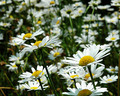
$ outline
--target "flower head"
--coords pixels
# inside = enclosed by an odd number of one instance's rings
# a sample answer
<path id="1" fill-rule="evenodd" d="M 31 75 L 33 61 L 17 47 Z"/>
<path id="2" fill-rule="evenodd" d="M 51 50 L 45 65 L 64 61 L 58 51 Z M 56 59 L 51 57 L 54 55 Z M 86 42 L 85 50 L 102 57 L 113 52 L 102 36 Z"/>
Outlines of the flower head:
<path id="1" fill-rule="evenodd" d="M 107 89 L 106 88 L 102 88 L 99 86 L 96 87 L 96 90 L 94 90 L 94 88 L 92 84 L 93 83 L 88 83 L 87 85 L 85 81 L 81 81 L 81 84 L 77 83 L 76 82 L 76 87 L 78 88 L 66 88 L 71 92 L 63 92 L 63 94 L 73 96 L 95 96 L 99 95 L 97 96 L 102 95 L 103 92 L 107 92 Z M 97 84 L 97 83 L 96 82 L 96 84 Z"/>
<path id="2" fill-rule="evenodd" d="M 94 63 L 98 63 L 101 64 L 98 62 L 101 62 L 103 57 L 107 56 L 108 55 L 110 54 L 107 52 L 111 51 L 107 49 L 103 49 L 101 52 L 100 47 L 100 45 L 96 45 L 94 44 L 92 45 L 91 45 L 84 49 L 83 52 L 79 51 L 77 51 L 77 53 L 72 56 L 74 57 L 67 57 L 68 60 L 63 60 L 61 61 L 68 64 L 75 65 L 86 66 Z"/>

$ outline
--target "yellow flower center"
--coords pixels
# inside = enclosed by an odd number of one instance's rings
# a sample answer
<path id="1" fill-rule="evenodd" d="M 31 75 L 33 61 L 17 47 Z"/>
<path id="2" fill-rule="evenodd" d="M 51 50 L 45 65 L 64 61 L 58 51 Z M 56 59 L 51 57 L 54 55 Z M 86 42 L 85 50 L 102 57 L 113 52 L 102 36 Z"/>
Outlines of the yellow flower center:
<path id="1" fill-rule="evenodd" d="M 79 77 L 79 75 L 71 75 L 70 77 L 72 78 Z"/>
<path id="2" fill-rule="evenodd" d="M 119 14 L 118 19 L 120 19 L 120 15 Z"/>
<path id="3" fill-rule="evenodd" d="M 80 4 L 76 3 L 75 6 L 78 6 Z"/>
<path id="4" fill-rule="evenodd" d="M 39 44 L 43 41 L 37 41 L 32 45 L 35 46 L 39 46 Z"/>
<path id="5" fill-rule="evenodd" d="M 24 6 L 27 4 L 24 2 L 21 4 Z"/>
<path id="6" fill-rule="evenodd" d="M 79 92 L 77 96 L 88 96 L 92 94 L 92 92 L 91 91 L 87 89 L 84 89 L 80 91 Z"/>
<path id="7" fill-rule="evenodd" d="M 104 17 L 102 17 L 101 20 L 104 20 Z"/>
<path id="8" fill-rule="evenodd" d="M 16 64 L 20 64 L 20 61 L 18 60 L 17 59 Z"/>
<path id="9" fill-rule="evenodd" d="M 5 4 L 7 2 L 3 1 L 2 0 L 2 4 Z"/>
<path id="10" fill-rule="evenodd" d="M 86 30 L 87 33 L 89 30 Z"/>
<path id="11" fill-rule="evenodd" d="M 33 71 L 32 76 L 38 77 L 39 75 L 42 71 L 40 70 L 38 70 L 34 72 Z"/>
<path id="12" fill-rule="evenodd" d="M 13 43 L 16 45 L 17 45 L 17 43 Z"/>
<path id="13" fill-rule="evenodd" d="M 73 11 L 70 10 L 67 10 L 66 13 L 69 14 Z"/>
<path id="14" fill-rule="evenodd" d="M 23 8 L 18 9 L 21 11 L 23 11 Z"/>
<path id="15" fill-rule="evenodd" d="M 5 26 L 8 24 L 6 23 L 2 24 Z"/>
<path id="16" fill-rule="evenodd" d="M 84 78 L 87 79 L 91 76 L 90 75 L 89 73 L 87 74 L 86 74 Z M 92 75 L 93 76 L 94 76 L 93 72 Z"/>
<path id="17" fill-rule="evenodd" d="M 112 36 L 111 40 L 115 40 L 117 38 L 113 37 Z"/>
<path id="18" fill-rule="evenodd" d="M 18 67 L 15 65 L 11 66 L 14 67 Z"/>
<path id="19" fill-rule="evenodd" d="M 79 13 L 82 13 L 84 11 L 80 10 L 79 9 Z"/>
<path id="20" fill-rule="evenodd" d="M 42 22 L 43 21 L 38 21 L 37 24 L 41 24 Z"/>
<path id="21" fill-rule="evenodd" d="M 19 89 L 24 89 L 26 87 L 23 86 Z"/>
<path id="22" fill-rule="evenodd" d="M 85 26 L 85 28 L 88 28 L 88 26 Z"/>
<path id="23" fill-rule="evenodd" d="M 6 9 L 2 9 L 2 12 L 6 11 L 4 10 Z"/>
<path id="24" fill-rule="evenodd" d="M 112 79 L 107 79 L 107 81 L 112 81 Z"/>
<path id="25" fill-rule="evenodd" d="M 95 25 L 98 26 L 98 24 Z"/>
<path id="26" fill-rule="evenodd" d="M 82 57 L 79 61 L 79 65 L 81 66 L 85 66 L 90 63 L 94 62 L 96 60 L 91 56 L 86 56 Z"/>
<path id="27" fill-rule="evenodd" d="M 13 17 L 14 16 L 10 15 L 10 18 L 13 19 Z"/>
<path id="28" fill-rule="evenodd" d="M 51 1 L 50 4 L 55 4 L 55 2 L 53 1 Z"/>
<path id="29" fill-rule="evenodd" d="M 31 89 L 35 90 L 39 88 L 37 87 L 30 87 L 30 89 Z"/>
<path id="30" fill-rule="evenodd" d="M 114 23 L 114 20 L 111 20 L 112 23 Z"/>
<path id="31" fill-rule="evenodd" d="M 115 33 L 116 32 L 112 32 L 113 36 Z"/>
<path id="32" fill-rule="evenodd" d="M 56 57 L 61 54 L 58 52 L 56 52 L 56 54 L 55 52 L 53 56 Z"/>
<path id="33" fill-rule="evenodd" d="M 61 23 L 60 22 L 59 19 L 56 23 L 57 24 Z"/>
<path id="34" fill-rule="evenodd" d="M 111 69 L 111 71 L 115 72 L 115 69 Z"/>
<path id="35" fill-rule="evenodd" d="M 23 40 L 25 40 L 25 38 L 31 38 L 32 34 L 30 33 L 28 33 L 23 36 Z"/>

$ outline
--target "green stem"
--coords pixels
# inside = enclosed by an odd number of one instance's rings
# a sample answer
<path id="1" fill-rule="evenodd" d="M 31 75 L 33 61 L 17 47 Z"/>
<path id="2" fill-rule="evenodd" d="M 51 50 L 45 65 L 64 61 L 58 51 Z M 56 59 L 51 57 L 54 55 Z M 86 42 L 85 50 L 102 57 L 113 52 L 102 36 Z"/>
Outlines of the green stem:
<path id="1" fill-rule="evenodd" d="M 74 81 L 74 85 L 76 89 L 76 81 L 77 80 L 73 79 Z"/>
<path id="2" fill-rule="evenodd" d="M 89 5 L 86 10 L 86 13 L 85 11 L 83 18 L 85 16 L 87 12 L 90 7 Z"/>
<path id="3" fill-rule="evenodd" d="M 72 48 L 71 50 L 74 54 L 74 49 L 73 51 L 74 45 L 74 34 L 73 29 L 73 25 L 72 21 L 71 16 L 69 18 L 71 27 L 72 29 L 72 33 L 70 34 L 71 38 L 71 41 L 70 39 L 72 46 L 71 44 Z"/>
<path id="4" fill-rule="evenodd" d="M 42 49 L 40 50 L 41 52 L 42 58 L 45 70 L 46 70 L 50 83 L 51 81 L 50 85 L 54 92 L 55 96 L 59 96 L 57 94 L 54 86 L 50 75 L 45 62 L 43 54 Z"/>
<path id="5" fill-rule="evenodd" d="M 18 93 L 17 91 L 16 93 L 16 90 L 14 86 L 8 77 L 6 73 L 4 73 L 4 74 L 12 87 L 15 89 L 15 93 L 18 95 L 16 96 L 20 96 Z"/>
<path id="6" fill-rule="evenodd" d="M 118 93 L 117 91 L 118 95 L 119 96 L 120 96 L 120 86 L 119 88 L 120 84 L 120 76 L 119 78 L 120 74 L 120 53 L 119 56 L 119 60 L 118 71 L 119 69 L 118 74 L 118 91 L 117 89 Z"/>
<path id="7" fill-rule="evenodd" d="M 40 79 L 41 78 L 38 79 L 43 93 L 43 96 L 46 96 L 46 94 L 42 85 L 42 83 Z M 33 51 L 34 55 L 35 55 L 40 66 L 41 66 L 39 58 L 35 52 L 36 51 Z"/>
<path id="8" fill-rule="evenodd" d="M 40 79 L 38 79 L 43 93 L 43 96 L 46 96 L 46 94 L 43 88 L 42 83 Z"/>
<path id="9" fill-rule="evenodd" d="M 34 55 L 35 55 L 40 66 L 42 66 L 40 62 L 40 58 L 38 56 L 35 51 L 33 51 Z"/>
<path id="10" fill-rule="evenodd" d="M 73 33 L 73 26 L 71 17 L 70 15 L 69 19 L 72 30 L 72 35 Z"/>
<path id="11" fill-rule="evenodd" d="M 92 81 L 93 86 L 96 91 L 96 88 L 93 77 L 91 71 L 90 66 L 88 66 L 88 70 L 90 74 Z"/>
<path id="12" fill-rule="evenodd" d="M 23 70 L 25 71 L 27 64 L 28 58 L 31 54 L 30 52 L 25 59 L 24 58 L 25 62 Z"/>
<path id="13" fill-rule="evenodd" d="M 38 96 L 37 90 L 35 93 L 36 96 Z"/>

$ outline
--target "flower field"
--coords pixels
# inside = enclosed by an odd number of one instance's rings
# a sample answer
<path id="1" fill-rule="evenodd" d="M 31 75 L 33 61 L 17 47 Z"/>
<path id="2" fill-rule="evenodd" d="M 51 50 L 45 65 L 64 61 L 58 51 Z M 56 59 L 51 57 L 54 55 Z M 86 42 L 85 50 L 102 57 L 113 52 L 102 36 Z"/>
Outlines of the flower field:
<path id="1" fill-rule="evenodd" d="M 120 0 L 110 0 L 106 1 L 100 0 L 0 0 L 0 96 L 120 96 L 120 57 Z"/>

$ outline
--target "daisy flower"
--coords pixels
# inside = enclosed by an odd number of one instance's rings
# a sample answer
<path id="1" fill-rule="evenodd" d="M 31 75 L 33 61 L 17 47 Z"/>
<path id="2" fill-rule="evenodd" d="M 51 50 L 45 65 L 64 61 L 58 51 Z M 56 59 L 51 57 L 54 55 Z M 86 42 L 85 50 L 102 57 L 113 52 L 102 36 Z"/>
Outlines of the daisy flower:
<path id="1" fill-rule="evenodd" d="M 119 35 L 117 34 L 112 35 L 114 34 L 110 34 L 109 36 L 105 38 L 107 40 L 105 41 L 110 41 L 114 42 L 118 40 L 119 40 Z"/>
<path id="2" fill-rule="evenodd" d="M 93 78 L 97 78 L 101 76 L 103 74 L 102 70 L 103 71 L 105 67 L 103 66 L 101 66 L 97 68 L 97 64 L 92 64 L 91 67 L 91 71 Z M 91 80 L 90 74 L 87 67 L 86 68 L 86 72 L 83 79 L 87 80 L 87 81 Z"/>
<path id="3" fill-rule="evenodd" d="M 74 17 L 80 16 L 85 12 L 85 8 L 83 7 L 78 7 L 74 12 L 74 13 L 76 16 Z"/>
<path id="4" fill-rule="evenodd" d="M 7 1 L 5 0 L 1 0 L 0 3 L 0 5 L 4 5 L 12 3 L 12 1 L 11 0 Z"/>
<path id="5" fill-rule="evenodd" d="M 83 26 L 82 24 L 82 28 L 86 29 L 92 27 L 88 24 L 84 24 Z"/>
<path id="6" fill-rule="evenodd" d="M 111 83 L 117 81 L 118 77 L 119 76 L 111 75 L 113 76 L 108 75 L 106 77 L 105 75 L 102 79 L 100 76 L 100 81 L 101 79 L 100 83 Z"/>
<path id="7" fill-rule="evenodd" d="M 61 48 L 57 48 L 52 50 L 51 50 L 49 55 L 47 56 L 52 60 L 53 60 L 57 57 L 58 57 L 63 53 L 63 49 Z"/>
<path id="8" fill-rule="evenodd" d="M 10 68 L 7 68 L 11 71 L 14 71 L 18 69 L 18 67 L 15 63 L 15 62 L 5 65 Z"/>
<path id="9" fill-rule="evenodd" d="M 61 37 L 62 33 L 62 32 L 60 28 L 56 27 L 54 27 L 54 28 L 50 30 L 52 36 L 53 35 L 55 34 L 56 35 L 60 35 Z"/>
<path id="10" fill-rule="evenodd" d="M 77 83 L 76 82 L 76 87 L 78 88 L 69 88 L 68 86 L 67 90 L 71 91 L 69 92 L 64 92 L 61 94 L 72 96 L 97 96 L 98 95 L 99 96 L 103 94 L 103 92 L 107 92 L 107 89 L 106 88 L 102 88 L 99 86 L 96 87 L 96 89 L 95 91 L 93 86 L 92 83 L 85 84 L 87 83 L 85 81 L 81 81 L 81 84 Z M 97 84 L 97 83 L 96 82 L 96 84 Z"/>
<path id="11" fill-rule="evenodd" d="M 12 37 L 8 44 L 12 45 L 13 46 L 21 45 L 25 42 L 21 39 L 16 37 Z"/>
<path id="12" fill-rule="evenodd" d="M 93 43 L 91 42 L 95 41 L 95 37 L 90 34 L 86 35 L 87 34 L 81 34 L 81 37 L 75 36 L 74 35 L 75 42 L 80 43 L 78 44 L 82 43 L 86 43 L 84 44 L 89 43 Z"/>
<path id="13" fill-rule="evenodd" d="M 41 47 L 47 47 L 52 48 L 52 44 L 53 45 L 53 47 L 56 42 L 59 43 L 58 40 L 59 42 L 58 37 L 58 35 L 54 36 L 50 38 L 49 36 L 44 37 L 42 41 L 37 41 L 33 44 L 32 45 L 40 48 Z"/>
<path id="14" fill-rule="evenodd" d="M 84 74 L 85 76 L 85 72 L 83 68 L 84 67 L 78 66 L 75 67 L 71 66 L 68 71 L 64 73 L 58 72 L 58 73 L 64 77 L 66 79 L 70 79 L 83 78 Z"/>
<path id="15" fill-rule="evenodd" d="M 98 6 L 101 2 L 101 0 L 90 0 L 90 2 L 88 2 L 89 6 L 94 7 L 94 6 Z"/>
<path id="16" fill-rule="evenodd" d="M 117 16 L 115 16 L 111 18 L 107 16 L 106 15 L 105 19 L 107 23 L 112 23 L 116 25 L 116 24 L 118 21 L 118 20 Z"/>
<path id="17" fill-rule="evenodd" d="M 21 93 L 24 89 L 25 91 L 25 86 L 24 88 L 25 84 L 18 84 L 20 85 L 16 86 L 16 89 L 21 91 Z"/>
<path id="18" fill-rule="evenodd" d="M 61 17 L 56 17 L 55 19 L 54 17 L 51 23 L 51 26 L 56 27 L 58 27 L 61 23 Z"/>
<path id="19" fill-rule="evenodd" d="M 84 6 L 82 2 L 76 2 L 73 4 L 73 8 L 74 6 L 75 8 L 78 7 L 83 7 Z"/>
<path id="20" fill-rule="evenodd" d="M 98 16 L 100 15 L 97 16 L 97 13 L 96 15 L 86 14 L 88 15 L 83 17 L 84 20 L 83 21 L 87 22 L 92 21 L 96 21 Z"/>
<path id="21" fill-rule="evenodd" d="M 22 57 L 20 53 L 16 53 L 16 55 L 12 55 L 9 57 L 9 61 L 12 61 L 19 62 Z"/>
<path id="22" fill-rule="evenodd" d="M 107 52 L 111 51 L 107 49 L 104 49 L 100 51 L 100 45 L 96 45 L 95 44 L 91 45 L 83 50 L 83 52 L 79 51 L 78 50 L 76 54 L 73 54 L 73 57 L 67 57 L 67 60 L 63 60 L 61 61 L 67 64 L 74 65 L 76 65 L 84 66 L 89 65 L 95 63 L 102 64 L 100 63 L 102 60 L 102 58 L 110 54 Z"/>
<path id="23" fill-rule="evenodd" d="M 16 8 L 15 12 L 18 13 L 20 13 L 26 10 L 27 8 L 25 5 L 21 4 L 19 5 L 17 5 Z"/>
<path id="24" fill-rule="evenodd" d="M 73 5 L 65 5 L 63 9 L 60 10 L 62 11 L 60 11 L 63 17 L 68 17 L 68 18 L 73 16 L 74 15 L 75 7 L 74 9 Z"/>
<path id="25" fill-rule="evenodd" d="M 17 37 L 23 40 L 33 39 L 36 40 L 35 36 L 37 36 L 43 33 L 44 31 L 43 32 L 40 28 L 39 30 L 33 33 L 34 34 L 30 33 L 25 33 L 27 34 L 23 33 L 21 35 L 17 35 Z"/>
<path id="26" fill-rule="evenodd" d="M 36 71 L 33 67 L 31 68 L 32 72 L 32 76 L 36 78 L 40 77 L 41 76 L 45 74 L 43 73 L 46 73 L 43 67 L 44 66 L 39 66 L 38 64 L 37 69 Z"/>
<path id="27" fill-rule="evenodd" d="M 24 85 L 25 89 L 28 89 L 28 91 L 37 90 L 42 90 L 38 81 L 28 81 L 28 85 L 27 83 Z M 44 86 L 43 84 L 43 87 L 44 89 L 48 87 L 49 86 Z"/>
<path id="28" fill-rule="evenodd" d="M 35 68 L 32 67 L 32 69 L 31 67 L 32 73 L 30 72 L 25 72 L 19 76 L 19 78 L 23 79 L 18 81 L 19 83 L 23 83 L 28 81 L 40 78 L 41 82 L 45 83 L 46 82 L 47 82 L 45 75 L 47 76 L 46 71 L 43 67 L 44 66 L 39 66 L 38 64 L 36 71 Z M 50 74 L 56 72 L 57 68 L 56 66 L 50 65 L 51 66 L 47 66 L 47 68 Z"/>
<path id="29" fill-rule="evenodd" d="M 115 35 L 119 34 L 119 30 L 113 30 L 108 33 L 110 36 L 110 34 Z"/>
<path id="30" fill-rule="evenodd" d="M 36 49 L 44 47 L 52 48 L 56 46 L 60 46 L 61 42 L 58 37 L 58 35 L 54 36 L 50 38 L 49 37 L 49 36 L 44 37 L 43 39 L 35 42 L 36 43 L 31 43 L 31 45 L 25 44 L 23 45 L 27 46 L 20 52 L 23 56 L 26 52 L 31 52 Z"/>
<path id="31" fill-rule="evenodd" d="M 120 1 L 118 0 L 112 0 L 111 3 L 112 6 L 118 6 L 119 8 L 120 4 Z"/>
<path id="32" fill-rule="evenodd" d="M 41 16 L 39 16 L 39 17 L 35 15 L 36 19 L 35 25 L 37 26 L 44 25 L 46 23 L 45 19 Z M 33 13 L 36 14 L 37 12 Z M 39 14 L 40 13 L 38 13 L 38 14 Z"/>
<path id="33" fill-rule="evenodd" d="M 112 67 L 113 66 L 108 66 L 110 67 L 105 69 L 110 73 L 118 73 L 118 66 Z"/>
<path id="34" fill-rule="evenodd" d="M 44 66 L 39 66 L 38 64 L 37 69 L 36 71 L 33 67 L 31 68 L 32 72 L 33 73 L 29 72 L 25 72 L 20 75 L 20 76 L 18 77 L 23 79 L 18 81 L 20 83 L 24 83 L 24 82 L 32 80 L 36 78 L 40 78 L 42 76 L 46 74 L 46 72 L 44 68 L 42 67 Z"/>
<path id="35" fill-rule="evenodd" d="M 68 73 L 72 66 L 67 66 L 65 67 L 60 69 L 58 73 L 58 75 L 64 74 Z"/>
<path id="36" fill-rule="evenodd" d="M 88 33 L 89 34 L 92 36 L 98 35 L 98 32 L 96 30 L 92 31 L 94 30 L 89 30 Z"/>
<path id="37" fill-rule="evenodd" d="M 0 26 L 6 27 L 10 27 L 12 25 L 9 23 L 0 22 Z"/>
<path id="38" fill-rule="evenodd" d="M 17 35 L 17 37 L 12 37 L 12 39 L 10 43 L 8 44 L 12 45 L 17 46 L 15 45 L 20 45 L 24 44 L 25 41 L 29 39 L 33 39 L 36 40 L 35 36 L 37 36 L 43 33 L 44 31 L 43 32 L 40 28 L 39 30 L 33 33 L 34 34 L 30 33 L 25 33 L 27 34 L 23 33 L 21 35 Z"/>
<path id="39" fill-rule="evenodd" d="M 98 22 L 95 22 L 91 24 L 91 27 L 98 27 L 99 25 L 99 27 L 103 25 L 103 23 L 102 22 L 96 23 Z"/>
<path id="40" fill-rule="evenodd" d="M 56 5 L 60 4 L 59 3 L 58 0 L 41 0 L 41 2 L 36 4 L 36 7 L 40 7 L 38 8 L 43 7 L 43 8 L 50 7 Z"/>

